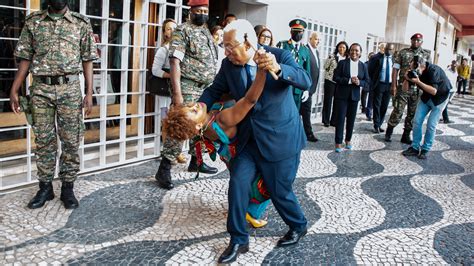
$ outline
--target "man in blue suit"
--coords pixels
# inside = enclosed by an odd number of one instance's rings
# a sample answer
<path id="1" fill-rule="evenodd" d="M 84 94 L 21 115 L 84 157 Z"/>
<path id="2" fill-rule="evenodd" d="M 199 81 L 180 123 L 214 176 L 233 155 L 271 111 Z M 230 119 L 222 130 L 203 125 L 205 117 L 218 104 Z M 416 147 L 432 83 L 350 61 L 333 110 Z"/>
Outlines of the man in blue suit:
<path id="1" fill-rule="evenodd" d="M 227 222 L 227 229 L 231 236 L 231 240 L 228 247 L 219 258 L 219 263 L 230 263 L 236 260 L 239 254 L 247 252 L 249 237 L 246 227 L 245 215 L 249 200 L 251 184 L 257 172 L 261 173 L 266 187 L 271 195 L 271 199 L 278 212 L 284 221 L 290 228 L 287 234 L 279 240 L 277 245 L 282 247 L 296 244 L 307 231 L 307 221 L 303 213 L 292 188 L 300 160 L 300 153 L 306 144 L 306 140 L 299 113 L 294 102 L 290 85 L 300 88 L 308 89 L 312 82 L 307 72 L 296 63 L 290 52 L 270 47 L 262 47 L 267 51 L 259 56 L 257 62 L 253 61 L 255 52 L 252 48 L 257 46 L 257 40 L 251 24 L 245 20 L 236 20 L 224 28 L 224 45 L 227 58 L 223 60 L 222 65 L 212 85 L 205 90 L 199 101 L 204 103 L 209 107 L 223 95 L 229 93 L 236 100 L 242 98 L 251 84 L 258 66 L 272 72 L 278 77 L 277 81 L 268 73 L 263 93 L 253 109 L 239 125 L 237 135 L 238 139 L 237 154 L 230 167 L 230 179 L 228 195 L 229 205 L 229 212 Z"/>

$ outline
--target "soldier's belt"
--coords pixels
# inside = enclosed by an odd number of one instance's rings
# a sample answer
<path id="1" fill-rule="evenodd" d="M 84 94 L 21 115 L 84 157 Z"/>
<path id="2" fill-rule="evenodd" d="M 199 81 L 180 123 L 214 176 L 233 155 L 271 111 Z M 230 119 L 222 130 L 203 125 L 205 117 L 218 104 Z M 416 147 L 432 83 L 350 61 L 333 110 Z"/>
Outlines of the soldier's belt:
<path id="1" fill-rule="evenodd" d="M 78 81 L 79 79 L 79 75 L 77 74 L 73 75 L 53 76 L 33 76 L 33 80 L 36 81 L 38 81 L 44 84 L 49 85 L 58 85 L 67 84 L 74 81 Z"/>
<path id="2" fill-rule="evenodd" d="M 192 86 L 192 87 L 196 87 L 202 89 L 206 88 L 207 86 L 207 84 L 205 83 L 196 82 L 196 81 L 190 79 L 184 78 L 182 76 L 181 81 L 181 82 L 186 83 Z"/>

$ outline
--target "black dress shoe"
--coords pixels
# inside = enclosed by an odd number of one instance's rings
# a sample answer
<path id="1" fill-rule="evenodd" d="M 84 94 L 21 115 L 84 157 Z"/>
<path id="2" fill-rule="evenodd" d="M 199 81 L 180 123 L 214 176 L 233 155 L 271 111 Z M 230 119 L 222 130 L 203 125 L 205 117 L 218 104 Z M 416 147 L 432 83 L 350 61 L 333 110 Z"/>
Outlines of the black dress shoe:
<path id="1" fill-rule="evenodd" d="M 213 167 L 209 166 L 203 162 L 201 166 L 199 167 L 199 171 L 200 173 L 209 174 L 216 174 L 218 171 L 218 169 Z M 197 172 L 198 167 L 197 164 L 197 159 L 194 155 L 193 157 L 192 155 L 190 163 L 188 167 L 188 171 L 191 172 Z"/>
<path id="2" fill-rule="evenodd" d="M 376 127 L 374 127 L 373 132 L 374 133 L 378 134 L 381 133 L 380 128 Z"/>
<path id="3" fill-rule="evenodd" d="M 384 129 L 380 127 L 379 130 L 381 133 L 385 132 L 385 130 Z"/>
<path id="4" fill-rule="evenodd" d="M 228 264 L 234 262 L 237 258 L 240 253 L 245 253 L 249 251 L 249 245 L 247 244 L 238 244 L 230 243 L 228 247 L 226 249 L 221 255 L 218 260 L 218 263 Z"/>
<path id="5" fill-rule="evenodd" d="M 330 125 L 326 123 L 322 125 L 325 127 L 329 127 Z"/>
<path id="6" fill-rule="evenodd" d="M 311 134 L 307 136 L 307 140 L 310 142 L 316 142 L 320 139 L 318 139 L 313 135 L 315 134 Z"/>
<path id="7" fill-rule="evenodd" d="M 278 239 L 277 246 L 280 247 L 286 247 L 288 246 L 297 244 L 302 237 L 307 234 L 307 229 L 305 228 L 304 230 L 299 232 L 292 229 L 291 229 L 285 234 L 286 235 L 279 240 Z"/>

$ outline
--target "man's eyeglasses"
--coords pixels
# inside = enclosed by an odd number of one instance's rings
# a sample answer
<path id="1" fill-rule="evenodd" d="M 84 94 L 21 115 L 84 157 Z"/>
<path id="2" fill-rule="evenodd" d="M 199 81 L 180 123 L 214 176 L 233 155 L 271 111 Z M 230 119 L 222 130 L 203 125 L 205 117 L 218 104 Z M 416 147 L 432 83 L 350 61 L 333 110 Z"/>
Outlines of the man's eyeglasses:
<path id="1" fill-rule="evenodd" d="M 232 53 L 232 51 L 236 48 L 242 44 L 240 43 L 238 43 L 233 45 L 229 44 L 224 44 L 224 47 L 225 51 L 226 51 L 230 53 Z"/>
<path id="2" fill-rule="evenodd" d="M 269 39 L 271 39 L 273 37 L 269 35 L 261 35 L 260 38 Z"/>

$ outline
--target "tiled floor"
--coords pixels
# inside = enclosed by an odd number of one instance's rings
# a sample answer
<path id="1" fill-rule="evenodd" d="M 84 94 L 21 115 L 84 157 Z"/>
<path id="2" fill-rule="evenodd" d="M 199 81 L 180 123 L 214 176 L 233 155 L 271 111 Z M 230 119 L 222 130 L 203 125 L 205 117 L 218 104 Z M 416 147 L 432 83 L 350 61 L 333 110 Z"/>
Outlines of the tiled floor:
<path id="1" fill-rule="evenodd" d="M 435 145 L 426 160 L 402 157 L 401 151 L 408 147 L 399 142 L 402 125 L 397 127 L 391 143 L 383 142 L 383 135 L 373 135 L 371 123 L 358 116 L 353 143 L 354 149 L 337 154 L 333 151 L 334 129 L 315 125 L 319 142 L 309 144 L 302 153 L 300 166 L 294 188 L 309 221 L 309 232 L 296 247 L 275 248 L 276 242 L 288 229 L 271 205 L 268 210 L 269 225 L 262 229 L 251 229 L 250 252 L 239 257 L 238 263 L 245 264 L 277 263 L 308 264 L 375 264 L 381 263 L 462 264 L 471 265 L 474 261 L 474 97 L 455 98 L 449 107 L 452 124 L 439 124 Z M 226 230 L 227 186 L 229 174 L 221 162 L 211 163 L 221 171 L 215 176 L 202 175 L 198 180 L 181 165 L 172 169 L 176 188 L 170 191 L 161 190 L 156 186 L 153 176 L 159 163 L 155 161 L 94 175 L 80 177 L 75 188 L 81 207 L 73 211 L 64 209 L 59 201 L 60 183 L 55 183 L 56 198 L 40 209 L 30 210 L 25 207 L 36 190 L 36 186 L 1 196 L 0 217 L 0 264 L 28 263 L 69 264 L 89 263 L 100 264 L 214 264 L 229 240 Z"/>

